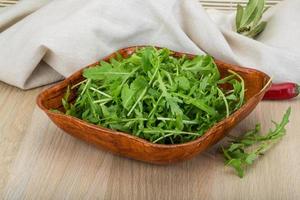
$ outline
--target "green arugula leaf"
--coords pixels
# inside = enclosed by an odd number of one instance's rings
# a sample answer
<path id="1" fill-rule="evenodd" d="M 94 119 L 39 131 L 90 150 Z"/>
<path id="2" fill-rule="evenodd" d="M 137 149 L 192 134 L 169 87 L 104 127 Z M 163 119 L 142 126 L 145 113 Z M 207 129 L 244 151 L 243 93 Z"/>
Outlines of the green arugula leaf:
<path id="1" fill-rule="evenodd" d="M 83 75 L 86 78 L 97 80 L 101 80 L 106 79 L 107 76 L 111 76 L 113 77 L 117 76 L 117 77 L 131 74 L 119 66 L 119 68 L 113 68 L 113 66 L 107 62 L 101 61 L 99 66 L 90 68 L 84 70 Z"/>
<path id="2" fill-rule="evenodd" d="M 67 88 L 67 90 L 62 99 L 62 104 L 65 110 L 68 111 L 66 110 L 70 109 L 70 104 L 68 103 L 70 94 L 71 94 L 71 90 L 69 85 Z"/>
<path id="3" fill-rule="evenodd" d="M 158 49 L 154 47 L 145 47 L 138 49 L 131 55 L 126 58 L 117 53 L 109 62 L 100 61 L 98 65 L 84 70 L 83 75 L 86 79 L 72 86 L 72 90 L 77 88 L 77 96 L 74 104 L 69 103 L 70 90 L 62 99 L 62 103 L 65 108 L 65 113 L 97 125 L 128 133 L 155 143 L 168 144 L 177 144 L 195 140 L 202 135 L 217 122 L 227 117 L 242 105 L 244 101 L 244 81 L 237 73 L 233 72 L 227 77 L 222 77 L 212 57 L 207 55 L 190 58 L 186 56 L 176 57 L 173 52 L 166 48 Z M 231 86 L 232 90 L 228 91 L 222 88 L 223 84 Z M 235 156 L 242 155 L 242 151 L 236 151 Z"/>
<path id="4" fill-rule="evenodd" d="M 187 91 L 189 90 L 191 86 L 190 87 L 190 83 L 188 79 L 189 78 L 187 78 L 184 76 L 179 76 L 175 78 L 175 80 L 178 84 L 179 87 L 184 90 Z"/>
<path id="5" fill-rule="evenodd" d="M 222 147 L 223 152 L 225 160 L 225 164 L 230 166 L 234 168 L 241 179 L 244 175 L 244 172 L 247 166 L 251 165 L 261 155 L 262 155 L 276 143 L 285 135 L 285 127 L 289 121 L 289 117 L 291 113 L 291 108 L 288 108 L 282 119 L 282 121 L 278 124 L 274 122 L 275 126 L 274 130 L 270 130 L 267 134 L 263 135 L 259 134 L 260 129 L 260 125 L 256 125 L 254 129 L 247 132 L 243 137 L 240 138 L 230 137 L 235 139 L 230 144 L 227 148 Z"/>
<path id="6" fill-rule="evenodd" d="M 144 88 L 148 85 L 147 80 L 143 77 L 137 77 L 131 84 L 129 89 L 128 83 L 127 85 L 126 83 L 123 87 L 121 95 L 122 103 L 125 109 L 129 110 L 133 105 L 136 99 L 135 100 L 135 96 L 141 93 Z"/>
<path id="7" fill-rule="evenodd" d="M 148 71 L 151 70 L 152 66 L 151 62 L 152 58 L 153 60 L 152 53 L 151 49 L 146 49 L 143 55 L 142 56 L 141 60 L 142 64 L 142 67 L 144 71 Z"/>
<path id="8" fill-rule="evenodd" d="M 228 165 L 234 168 L 236 171 L 238 175 L 238 176 L 242 178 L 244 175 L 244 170 L 242 166 L 242 162 L 241 159 L 232 159 L 228 161 L 227 164 Z"/>

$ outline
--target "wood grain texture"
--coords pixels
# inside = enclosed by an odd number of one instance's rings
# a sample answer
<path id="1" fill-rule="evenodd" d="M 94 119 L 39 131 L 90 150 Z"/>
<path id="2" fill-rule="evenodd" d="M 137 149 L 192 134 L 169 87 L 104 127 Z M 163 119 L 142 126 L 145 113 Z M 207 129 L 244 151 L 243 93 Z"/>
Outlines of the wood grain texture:
<path id="1" fill-rule="evenodd" d="M 151 163 L 160 164 L 168 164 L 189 159 L 197 155 L 222 139 L 233 127 L 250 114 L 262 98 L 267 89 L 270 87 L 270 77 L 263 73 L 253 69 L 243 68 L 233 65 L 224 63 L 220 61 L 215 61 L 222 78 L 229 75 L 228 69 L 234 71 L 240 75 L 244 80 L 245 84 L 245 102 L 243 106 L 229 116 L 213 126 L 200 137 L 193 141 L 181 144 L 171 145 L 155 144 L 145 140 L 129 134 L 112 130 L 96 125 L 91 124 L 77 118 L 61 113 L 50 111 L 53 109 L 61 109 L 62 105 L 61 100 L 66 91 L 68 86 L 72 86 L 84 80 L 82 76 L 83 69 L 78 71 L 63 81 L 44 91 L 38 96 L 37 101 L 39 106 L 49 117 L 55 124 L 67 133 L 75 137 L 92 144 L 102 149 L 127 157 Z M 110 58 L 115 58 L 119 53 L 124 58 L 128 57 L 140 47 L 129 47 L 120 50 L 102 59 L 109 62 Z M 181 57 L 184 55 L 192 59 L 194 55 L 183 53 L 175 52 L 173 57 Z M 68 101 L 73 101 L 75 97 L 76 93 L 75 89 L 71 91 L 72 94 Z M 89 65 L 94 67 L 99 62 Z"/>
<path id="2" fill-rule="evenodd" d="M 202 154 L 189 161 L 168 166 L 156 166 L 116 156 L 97 149 L 66 134 L 60 130 L 37 108 L 32 115 L 35 104 L 34 100 L 41 89 L 22 91 L 1 83 L 0 88 L 0 146 L 1 178 L 0 199 L 135 199 L 231 199 L 255 199 L 259 200 L 272 199 L 283 199 L 292 200 L 300 199 L 300 193 L 299 189 L 300 181 L 299 169 L 300 163 L 300 152 L 299 148 L 300 140 L 299 132 L 300 128 L 300 99 L 282 102 L 262 102 L 248 118 L 230 132 L 237 135 L 248 129 L 252 128 L 256 122 L 262 122 L 264 131 L 271 126 L 270 119 L 280 120 L 288 105 L 292 107 L 291 121 L 287 129 L 287 134 L 281 142 L 260 159 L 248 170 L 244 179 L 239 179 L 230 168 L 224 167 L 222 156 L 218 150 L 220 143 Z"/>
<path id="3" fill-rule="evenodd" d="M 35 107 L 34 103 L 37 92 L 41 91 L 43 88 L 36 89 L 29 91 L 23 91 L 14 87 L 6 85 L 0 81 L 0 178 L 0 191 L 3 191 L 4 186 L 8 179 L 8 175 L 10 172 L 10 168 L 24 136 L 24 132 L 26 129 L 31 119 L 32 113 Z"/>
<path id="4" fill-rule="evenodd" d="M 300 152 L 299 148 L 300 140 L 299 129 L 300 101 L 298 100 L 279 102 L 262 102 L 248 118 L 230 132 L 234 135 L 238 135 L 254 126 L 256 122 L 261 122 L 265 131 L 271 126 L 271 119 L 279 121 L 288 106 L 292 107 L 291 121 L 287 128 L 287 136 L 279 143 L 247 170 L 246 176 L 242 179 L 238 178 L 230 168 L 224 167 L 222 156 L 219 152 L 219 148 L 224 140 L 207 151 L 191 160 L 173 165 L 163 166 L 152 165 L 116 156 L 93 147 L 64 133 L 53 124 L 41 110 L 35 109 L 32 120 L 20 144 L 19 152 L 16 156 L 16 161 L 10 169 L 10 179 L 3 194 L 3 199 L 114 199 L 124 200 L 129 199 L 181 199 L 219 199 L 230 200 L 249 199 L 264 200 L 268 199 L 277 200 L 296 200 L 300 198 L 299 186 L 300 182 L 299 168 L 300 164 Z M 36 96 L 38 92 L 33 93 L 23 96 L 28 101 Z M 13 101 L 17 101 L 14 99 L 15 91 L 7 95 Z M 27 106 L 34 105 L 34 102 L 29 102 Z M 6 88 L 3 84 L 0 89 Z M 10 120 L 15 119 L 10 115 Z"/>

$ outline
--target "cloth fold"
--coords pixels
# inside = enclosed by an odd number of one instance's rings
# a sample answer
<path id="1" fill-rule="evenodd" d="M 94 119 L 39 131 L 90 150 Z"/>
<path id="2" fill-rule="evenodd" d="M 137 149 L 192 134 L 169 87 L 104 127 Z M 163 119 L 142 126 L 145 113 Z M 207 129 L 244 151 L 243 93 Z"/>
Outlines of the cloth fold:
<path id="1" fill-rule="evenodd" d="M 77 70 L 102 58 L 110 53 L 124 47 L 139 45 L 153 45 L 166 47 L 175 50 L 189 53 L 202 54 L 208 53 L 218 59 L 230 63 L 262 70 L 272 76 L 274 81 L 289 81 L 300 82 L 300 28 L 297 24 L 300 20 L 300 0 L 286 0 L 273 8 L 267 11 L 265 19 L 269 23 L 264 32 L 255 40 L 245 37 L 234 32 L 234 13 L 225 13 L 214 10 L 205 11 L 197 0 L 168 0 L 160 1 L 146 0 L 142 1 L 136 0 L 123 1 L 119 0 L 92 0 L 88 1 L 82 0 L 55 0 L 51 1 L 41 0 L 27 0 L 0 13 L 0 64 L 0 80 L 23 89 L 28 89 L 50 83 L 68 76 Z"/>

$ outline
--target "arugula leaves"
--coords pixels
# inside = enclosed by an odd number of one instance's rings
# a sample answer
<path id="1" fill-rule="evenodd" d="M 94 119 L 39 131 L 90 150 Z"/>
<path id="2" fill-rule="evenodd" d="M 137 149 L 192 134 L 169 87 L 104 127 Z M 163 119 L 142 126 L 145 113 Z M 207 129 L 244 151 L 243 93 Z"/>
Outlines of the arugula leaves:
<path id="1" fill-rule="evenodd" d="M 261 22 L 262 17 L 264 12 L 266 11 L 264 8 L 265 4 L 265 0 L 249 0 L 245 8 L 242 6 L 238 4 L 237 8 L 236 17 L 236 32 L 244 35 L 251 38 L 254 38 L 260 34 L 265 28 L 267 24 L 267 22 L 263 21 Z"/>
<path id="2" fill-rule="evenodd" d="M 268 133 L 264 135 L 259 134 L 261 127 L 258 123 L 255 128 L 247 132 L 244 136 L 240 138 L 232 137 L 233 139 L 230 145 L 226 148 L 222 148 L 225 160 L 226 160 L 226 165 L 233 167 L 241 179 L 244 176 L 246 167 L 252 164 L 258 157 L 262 155 L 276 143 L 284 136 L 286 131 L 285 128 L 289 121 L 289 117 L 291 112 L 291 108 L 289 108 L 284 115 L 282 120 L 279 124 L 273 121 L 275 127 L 274 131 L 270 129 Z"/>
<path id="3" fill-rule="evenodd" d="M 94 124 L 121 131 L 140 137 L 154 143 L 169 144 L 177 144 L 194 140 L 204 134 L 209 128 L 241 107 L 244 101 L 244 83 L 241 77 L 236 73 L 231 71 L 229 76 L 221 79 L 218 69 L 211 56 L 197 56 L 192 59 L 183 56 L 179 58 L 173 56 L 173 52 L 165 48 L 159 49 L 152 47 L 139 48 L 134 54 L 125 59 L 119 55 L 108 62 L 101 61 L 97 66 L 85 69 L 83 73 L 85 80 L 71 87 L 73 89 L 77 88 L 77 98 L 73 104 L 68 103 L 69 89 L 62 100 L 66 113 Z M 221 87 L 225 84 L 231 89 L 226 91 Z"/>

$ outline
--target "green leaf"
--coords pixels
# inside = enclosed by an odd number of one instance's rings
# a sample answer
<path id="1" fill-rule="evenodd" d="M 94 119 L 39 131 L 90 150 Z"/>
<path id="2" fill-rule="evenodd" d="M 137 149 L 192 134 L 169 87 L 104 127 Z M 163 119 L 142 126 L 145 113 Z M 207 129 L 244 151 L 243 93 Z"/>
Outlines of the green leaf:
<path id="1" fill-rule="evenodd" d="M 83 71 L 83 76 L 86 78 L 100 80 L 105 79 L 105 74 L 107 74 L 111 73 L 112 69 L 112 65 L 107 64 L 103 64 L 106 62 L 101 62 L 101 66 L 91 67 L 93 68 L 88 68 Z"/>
<path id="2" fill-rule="evenodd" d="M 226 164 L 233 167 L 236 171 L 239 177 L 242 178 L 244 177 L 244 170 L 242 165 L 242 161 L 239 159 L 232 159 Z"/>
<path id="3" fill-rule="evenodd" d="M 244 10 L 242 6 L 239 4 L 237 6 L 236 21 L 236 30 L 239 30 L 241 23 L 241 22 L 243 15 Z"/>
<path id="4" fill-rule="evenodd" d="M 253 22 L 257 15 L 259 15 L 258 10 L 258 8 L 255 8 L 253 12 L 249 17 L 247 21 L 242 25 L 245 26 L 250 26 Z"/>
<path id="5" fill-rule="evenodd" d="M 117 54 L 107 62 L 101 61 L 98 66 L 88 68 L 84 70 L 83 75 L 86 79 L 72 86 L 72 88 L 77 88 L 77 96 L 74 104 L 70 104 L 62 97 L 66 109 L 65 113 L 94 124 L 128 133 L 155 143 L 168 144 L 176 144 L 188 142 L 202 136 L 213 125 L 226 117 L 237 109 L 243 104 L 243 81 L 236 74 L 221 78 L 220 73 L 212 57 L 202 55 L 191 58 L 185 55 L 179 57 L 171 51 L 165 48 L 145 47 L 147 48 L 137 48 L 135 52 L 128 56 L 123 58 L 121 54 Z M 227 153 L 234 158 L 244 159 L 242 150 L 238 149 Z M 230 90 L 223 89 L 222 84 L 227 85 Z M 275 134 L 272 138 L 279 137 Z"/>
<path id="6" fill-rule="evenodd" d="M 99 109 L 98 111 L 97 106 L 97 105 L 92 102 L 94 101 L 92 97 L 92 96 L 88 90 L 87 93 L 86 92 L 88 99 L 87 97 L 91 111 L 91 114 L 92 112 L 94 118 L 98 118 Z M 93 122 L 95 123 L 94 119 Z"/>
<path id="7" fill-rule="evenodd" d="M 257 25 L 262 18 L 264 12 L 265 0 L 259 0 L 257 6 L 257 14 L 253 20 L 253 22 L 252 22 L 254 27 L 257 26 Z"/>
<path id="8" fill-rule="evenodd" d="M 133 104 L 134 100 L 133 98 L 135 94 L 135 91 L 131 90 L 128 85 L 129 84 L 125 84 L 123 87 L 121 94 L 122 104 L 125 109 L 129 110 Z"/>
<path id="9" fill-rule="evenodd" d="M 103 116 L 103 118 L 108 118 L 106 119 L 110 118 L 111 114 L 110 116 L 110 112 L 108 108 L 104 105 L 100 105 Z"/>
<path id="10" fill-rule="evenodd" d="M 180 108 L 177 103 L 178 101 L 178 100 L 170 95 L 170 93 L 168 93 L 166 86 L 161 77 L 159 73 L 158 78 L 158 80 L 157 78 L 159 85 L 159 87 L 162 92 L 162 95 L 165 97 L 166 103 L 170 109 L 173 115 L 180 115 L 182 114 L 182 110 Z"/>
<path id="11" fill-rule="evenodd" d="M 177 77 L 176 76 L 175 81 L 177 81 L 179 87 L 184 90 L 188 91 L 190 88 L 191 87 L 190 84 L 189 80 L 184 76 L 179 76 L 181 77 Z"/>
<path id="12" fill-rule="evenodd" d="M 50 112 L 62 114 L 63 112 L 60 111 L 56 109 L 49 109 Z"/>
<path id="13" fill-rule="evenodd" d="M 69 84 L 66 91 L 66 92 L 63 97 L 62 100 L 62 104 L 65 110 L 66 110 L 70 109 L 70 105 L 68 101 L 69 101 L 69 97 L 71 93 L 71 90 Z"/>
<path id="14" fill-rule="evenodd" d="M 101 80 L 109 78 L 109 79 L 114 78 L 114 79 L 125 75 L 129 75 L 130 73 L 120 65 L 120 67 L 118 68 L 113 68 L 113 66 L 107 62 L 101 61 L 101 65 L 96 67 L 92 67 L 84 70 L 83 75 L 86 78 L 97 80 Z"/>
<path id="15" fill-rule="evenodd" d="M 258 1 L 261 1 L 259 0 L 249 0 L 246 6 L 243 17 L 241 22 L 241 26 L 245 26 L 249 24 L 250 19 L 253 18 L 253 13 L 257 12 L 257 7 Z"/>
<path id="16" fill-rule="evenodd" d="M 254 152 L 253 152 L 249 154 L 248 154 L 245 160 L 246 163 L 250 165 L 257 159 L 258 155 Z"/>
<path id="17" fill-rule="evenodd" d="M 228 72 L 234 75 L 239 78 L 241 82 L 239 82 L 236 80 L 233 81 L 232 84 L 234 88 L 235 92 L 236 90 L 239 96 L 239 101 L 236 106 L 236 110 L 237 109 L 242 106 L 243 102 L 244 104 L 245 90 L 245 83 L 242 77 L 237 73 L 231 70 L 227 70 L 230 71 Z"/>
<path id="18" fill-rule="evenodd" d="M 261 125 L 260 124 L 256 124 L 254 129 L 249 131 L 245 133 L 245 137 L 249 137 L 257 135 L 257 134 L 261 129 Z"/>
<path id="19" fill-rule="evenodd" d="M 151 59 L 152 60 L 153 60 L 152 53 L 151 49 L 147 48 L 146 47 L 144 54 L 142 56 L 142 60 L 141 58 L 142 64 L 142 68 L 145 70 L 143 71 L 148 71 L 152 69 Z"/>
<path id="20" fill-rule="evenodd" d="M 202 99 L 195 99 L 185 95 L 181 94 L 179 95 L 178 93 L 178 96 L 182 97 L 184 101 L 188 104 L 192 104 L 193 105 L 199 109 L 205 112 L 210 115 L 214 116 L 217 115 L 217 111 L 212 107 L 211 107 L 205 103 Z"/>
<path id="21" fill-rule="evenodd" d="M 129 110 L 137 99 L 135 97 L 140 94 L 143 90 L 148 84 L 145 78 L 143 77 L 137 77 L 131 84 L 129 89 L 128 83 L 124 85 L 121 93 L 122 105 L 123 105 L 125 109 Z"/>
<path id="22" fill-rule="evenodd" d="M 249 37 L 254 38 L 258 36 L 262 31 L 263 33 L 263 31 L 267 25 L 267 22 L 262 22 L 258 25 L 246 35 Z"/>
<path id="23" fill-rule="evenodd" d="M 239 148 L 243 148 L 245 146 L 242 144 L 236 143 L 232 143 L 229 148 L 228 151 L 231 152 L 232 152 Z"/>
<path id="24" fill-rule="evenodd" d="M 289 117 L 291 113 L 291 108 L 289 107 L 283 117 L 279 124 L 275 123 L 275 130 L 270 130 L 267 134 L 263 135 L 259 134 L 260 129 L 260 125 L 256 125 L 254 129 L 247 132 L 243 137 L 239 138 L 235 138 L 230 145 L 226 148 L 222 147 L 223 154 L 227 164 L 235 169 L 240 177 L 244 177 L 244 172 L 247 166 L 252 165 L 255 160 L 259 158 L 260 155 L 262 155 L 284 136 L 285 132 L 285 127 L 289 121 Z"/>
<path id="25" fill-rule="evenodd" d="M 237 149 L 236 149 L 232 151 L 229 151 L 228 149 L 228 155 L 229 153 L 232 158 L 244 160 L 247 155 L 244 150 L 243 148 L 239 148 Z"/>
<path id="26" fill-rule="evenodd" d="M 254 38 L 263 31 L 266 26 L 266 22 L 259 23 L 262 18 L 264 11 L 265 4 L 265 0 L 249 0 L 245 8 L 239 5 L 237 6 L 236 19 L 236 32 L 244 35 L 251 38 Z"/>
<path id="27" fill-rule="evenodd" d="M 240 142 L 246 146 L 249 146 L 254 144 L 258 142 L 257 141 L 252 139 L 244 139 L 240 141 Z"/>

